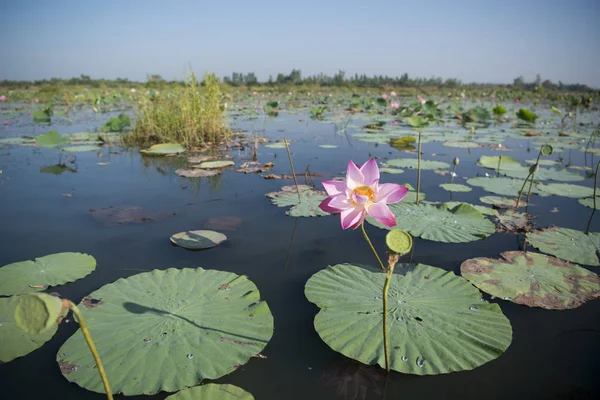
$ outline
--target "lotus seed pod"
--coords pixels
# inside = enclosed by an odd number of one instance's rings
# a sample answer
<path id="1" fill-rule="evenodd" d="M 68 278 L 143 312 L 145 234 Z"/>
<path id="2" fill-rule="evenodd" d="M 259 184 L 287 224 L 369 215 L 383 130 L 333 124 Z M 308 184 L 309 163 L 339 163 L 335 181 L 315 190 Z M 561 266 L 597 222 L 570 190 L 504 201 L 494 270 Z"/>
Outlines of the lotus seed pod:
<path id="1" fill-rule="evenodd" d="M 386 244 L 389 250 L 394 253 L 401 255 L 407 254 L 411 250 L 413 243 L 412 236 L 407 232 L 401 229 L 392 229 L 386 236 Z"/>
<path id="2" fill-rule="evenodd" d="M 541 147 L 541 154 L 544 156 L 549 156 L 553 153 L 553 149 L 551 145 L 545 144 Z"/>
<path id="3" fill-rule="evenodd" d="M 24 295 L 20 298 L 15 311 L 15 319 L 18 326 L 27 333 L 33 334 L 37 334 L 44 331 L 54 325 L 63 315 L 63 307 L 61 298 L 42 293 Z"/>
<path id="4" fill-rule="evenodd" d="M 453 161 L 454 166 L 455 165 L 458 165 L 460 161 L 458 157 L 455 157 Z"/>

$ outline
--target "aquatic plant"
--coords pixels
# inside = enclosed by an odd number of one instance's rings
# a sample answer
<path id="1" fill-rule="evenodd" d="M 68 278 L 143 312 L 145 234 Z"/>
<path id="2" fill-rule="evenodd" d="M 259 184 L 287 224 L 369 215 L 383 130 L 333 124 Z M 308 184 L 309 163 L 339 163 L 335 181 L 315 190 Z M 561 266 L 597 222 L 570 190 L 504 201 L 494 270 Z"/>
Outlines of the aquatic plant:
<path id="1" fill-rule="evenodd" d="M 546 144 L 541 147 L 535 164 L 531 166 L 529 170 L 529 175 L 525 179 L 522 186 L 518 196 L 517 203 L 516 207 L 518 208 L 523 191 L 526 184 L 529 178 L 531 178 L 527 198 L 527 204 L 529 204 L 530 197 L 534 180 L 536 173 L 538 173 L 540 169 L 539 165 L 539 161 L 542 155 L 545 156 L 550 156 L 553 152 L 552 146 Z"/>
<path id="2" fill-rule="evenodd" d="M 222 94 L 218 78 L 211 74 L 206 74 L 203 89 L 192 72 L 184 86 L 167 97 L 159 96 L 137 98 L 138 104 L 138 111 L 135 118 L 136 122 L 135 128 L 124 136 L 124 143 L 132 145 L 146 145 L 158 143 L 178 143 L 190 148 L 207 146 L 211 144 L 216 144 L 228 138 L 228 130 L 225 124 L 224 115 L 224 108 L 222 104 Z"/>
<path id="3" fill-rule="evenodd" d="M 121 132 L 127 128 L 131 126 L 131 121 L 130 117 L 125 114 L 121 113 L 118 117 L 114 117 L 110 119 L 104 124 L 102 128 L 102 132 L 108 133 L 109 132 Z"/>

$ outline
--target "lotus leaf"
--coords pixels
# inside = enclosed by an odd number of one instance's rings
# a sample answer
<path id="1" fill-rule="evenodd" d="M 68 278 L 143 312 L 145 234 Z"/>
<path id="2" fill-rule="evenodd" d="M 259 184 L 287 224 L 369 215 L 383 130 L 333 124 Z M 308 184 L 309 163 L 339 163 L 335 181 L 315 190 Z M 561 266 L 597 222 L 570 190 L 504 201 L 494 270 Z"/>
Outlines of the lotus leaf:
<path id="1" fill-rule="evenodd" d="M 535 175 L 535 181 L 542 181 L 549 180 L 562 181 L 569 182 L 582 181 L 586 178 L 575 172 L 571 172 L 564 168 L 559 170 L 551 168 L 540 168 Z M 525 179 L 529 174 L 529 172 L 519 171 L 506 171 L 504 172 L 508 177 L 520 178 Z"/>
<path id="2" fill-rule="evenodd" d="M 439 186 L 441 187 L 445 190 L 451 192 L 469 192 L 473 189 L 468 186 L 460 184 L 448 183 L 444 184 L 440 184 Z"/>
<path id="3" fill-rule="evenodd" d="M 512 336 L 512 327 L 498 305 L 482 301 L 480 292 L 464 279 L 444 270 L 423 264 L 399 264 L 396 270 L 403 270 L 403 274 L 394 273 L 389 290 L 388 324 L 390 345 L 390 368 L 398 372 L 422 375 L 438 374 L 473 369 L 500 356 L 510 344 Z M 381 294 L 385 279 L 385 273 L 369 271 L 350 264 L 338 264 L 316 273 L 306 282 L 305 293 L 308 300 L 314 303 L 321 309 L 315 318 L 314 325 L 317 332 L 327 345 L 346 356 L 366 364 L 385 366 L 382 332 L 383 319 Z"/>
<path id="4" fill-rule="evenodd" d="M 234 165 L 234 162 L 229 160 L 221 160 L 217 161 L 206 161 L 199 164 L 198 168 L 209 169 L 219 169 L 229 167 Z"/>
<path id="5" fill-rule="evenodd" d="M 448 141 L 450 142 L 444 142 L 443 145 L 448 147 L 459 148 L 477 148 L 482 147 L 478 144 L 473 142 L 457 141 L 459 142 L 454 141 L 452 142 Z"/>
<path id="6" fill-rule="evenodd" d="M 323 144 L 321 145 L 319 145 L 319 147 L 327 149 L 331 149 L 339 147 L 337 145 Z"/>
<path id="7" fill-rule="evenodd" d="M 397 168 L 389 168 L 383 167 L 379 169 L 381 173 L 395 174 L 399 174 L 404 173 L 404 170 Z"/>
<path id="8" fill-rule="evenodd" d="M 286 146 L 284 142 L 276 142 L 274 143 L 266 144 L 265 147 L 277 149 L 282 149 L 286 148 Z"/>
<path id="9" fill-rule="evenodd" d="M 541 196 L 550 196 L 554 195 L 575 198 L 581 198 L 593 196 L 593 188 L 584 186 L 564 183 L 557 183 L 543 184 L 541 183 L 537 185 L 537 193 Z"/>
<path id="10" fill-rule="evenodd" d="M 51 339 L 57 330 L 58 325 L 55 324 L 48 329 L 38 334 L 29 334 L 18 327 L 15 318 L 15 311 L 21 296 L 14 296 L 7 298 L 0 298 L 0 336 L 3 340 L 0 340 L 0 363 L 6 363 L 16 358 L 26 355 L 40 347 L 46 342 Z"/>
<path id="11" fill-rule="evenodd" d="M 208 177 L 218 175 L 222 172 L 216 169 L 208 170 L 197 168 L 192 169 L 178 169 L 174 172 L 178 175 L 182 177 L 192 178 L 203 177 Z"/>
<path id="12" fill-rule="evenodd" d="M 521 213 L 517 211 L 513 210 L 508 210 L 503 213 L 500 213 L 497 218 L 498 224 L 498 232 L 517 233 L 524 233 L 530 231 L 532 227 L 531 222 L 532 216 L 526 213 Z"/>
<path id="13" fill-rule="evenodd" d="M 387 167 L 409 168 L 413 169 L 417 169 L 418 165 L 418 159 L 406 158 L 404 159 L 392 159 L 383 164 Z M 421 170 L 427 170 L 446 169 L 450 167 L 450 164 L 444 162 L 428 160 L 421 160 Z"/>
<path id="14" fill-rule="evenodd" d="M 529 172 L 529 168 L 525 166 L 521 165 L 519 161 L 509 156 L 485 156 L 481 156 L 476 164 L 484 168 L 491 169 L 496 171 L 500 162 L 500 173 L 506 173 L 510 171 L 514 171 L 525 172 L 527 175 Z"/>
<path id="15" fill-rule="evenodd" d="M 230 384 L 218 384 L 211 383 L 191 388 L 185 389 L 168 397 L 164 400 L 243 400 L 254 400 L 254 397 L 246 391 L 240 388 Z"/>
<path id="16" fill-rule="evenodd" d="M 81 145 L 77 146 L 73 146 L 65 147 L 61 149 L 64 152 L 68 152 L 72 153 L 79 152 L 84 152 L 97 151 L 101 149 L 98 145 Z"/>
<path id="17" fill-rule="evenodd" d="M 263 350 L 273 333 L 273 318 L 267 304 L 260 299 L 258 289 L 247 277 L 220 271 L 197 268 L 176 269 L 170 268 L 140 274 L 109 284 L 90 294 L 88 298 L 96 301 L 92 306 L 81 303 L 80 308 L 94 339 L 114 392 L 127 395 L 152 394 L 162 391 L 173 392 L 199 383 L 205 379 L 216 379 L 229 373 Z M 103 392 L 103 387 L 93 359 L 80 332 L 75 332 L 58 351 L 57 359 L 64 377 L 91 391 Z"/>
<path id="18" fill-rule="evenodd" d="M 523 180 L 509 178 L 495 177 L 475 177 L 467 180 L 467 183 L 472 186 L 482 187 L 485 190 L 491 193 L 507 196 L 518 196 L 521 188 L 523 184 Z M 537 184 L 534 184 L 532 188 L 532 193 L 536 193 Z"/>
<path id="19" fill-rule="evenodd" d="M 527 234 L 527 239 L 530 244 L 543 252 L 565 260 L 580 264 L 591 265 L 596 266 L 600 264 L 597 253 L 600 249 L 598 245 L 598 238 L 600 238 L 600 233 L 592 233 L 586 234 L 581 231 L 566 228 L 556 227 L 550 227 L 534 231 Z"/>
<path id="20" fill-rule="evenodd" d="M 80 279 L 91 273 L 96 267 L 96 260 L 91 256 L 86 254 L 65 252 L 53 254 L 37 258 L 33 261 L 29 260 L 6 265 L 0 268 L 0 295 L 8 295 L 21 294 L 41 291 L 50 286 L 57 286 Z"/>
<path id="21" fill-rule="evenodd" d="M 36 145 L 43 147 L 54 148 L 68 143 L 68 138 L 61 136 L 58 132 L 54 131 L 49 132 L 45 133 L 36 137 L 35 140 Z"/>
<path id="22" fill-rule="evenodd" d="M 494 207 L 501 208 L 514 208 L 517 204 L 517 200 L 512 198 L 508 198 L 496 196 L 484 196 L 480 198 L 480 201 L 484 203 L 493 205 Z M 521 206 L 525 206 L 527 205 L 526 201 L 522 200 L 519 205 Z"/>
<path id="23" fill-rule="evenodd" d="M 194 231 L 181 232 L 171 236 L 170 240 L 175 244 L 182 247 L 195 250 L 211 248 L 218 245 L 227 239 L 226 235 L 215 231 L 207 230 L 196 230 Z"/>
<path id="24" fill-rule="evenodd" d="M 389 206 L 396 219 L 398 227 L 407 231 L 413 236 L 432 241 L 451 243 L 461 243 L 479 240 L 491 235 L 495 232 L 495 226 L 480 211 L 468 204 L 462 203 L 451 208 L 446 202 L 438 206 L 429 204 L 417 204 L 404 201 Z M 366 220 L 375 226 L 386 229 L 390 229 L 369 216 Z"/>
<path id="25" fill-rule="evenodd" d="M 592 195 L 591 197 L 585 198 L 581 198 L 577 201 L 581 204 L 585 206 L 590 208 L 594 208 L 594 199 Z M 596 196 L 596 209 L 600 209 L 600 196 Z"/>
<path id="26" fill-rule="evenodd" d="M 491 216 L 497 216 L 499 215 L 498 211 L 490 207 L 478 205 L 474 205 L 469 203 L 454 201 L 445 202 L 445 203 L 448 207 L 449 208 L 453 208 L 461 204 L 465 204 L 470 206 L 473 207 L 484 215 Z"/>
<path id="27" fill-rule="evenodd" d="M 139 151 L 146 155 L 161 155 L 176 154 L 185 152 L 185 147 L 179 144 L 171 143 L 167 143 L 163 144 L 152 145 L 149 149 L 143 149 Z"/>
<path id="28" fill-rule="evenodd" d="M 281 188 L 281 191 L 268 193 L 265 195 L 272 200 L 273 204 L 279 207 L 286 207 L 293 206 L 286 213 L 287 215 L 295 217 L 308 217 L 325 216 L 330 214 L 325 212 L 318 207 L 321 202 L 327 197 L 326 193 L 322 191 L 315 191 L 310 186 L 304 185 L 299 185 L 300 195 L 301 201 L 299 202 L 296 186 L 285 186 Z"/>
<path id="29" fill-rule="evenodd" d="M 461 265 L 461 271 L 462 275 L 483 291 L 493 296 L 532 307 L 537 307 L 560 310 L 578 307 L 586 301 L 600 297 L 600 277 L 578 265 L 563 261 L 556 258 L 537 253 L 518 251 L 510 251 L 499 254 L 503 259 L 494 259 L 482 257 L 464 261 Z"/>

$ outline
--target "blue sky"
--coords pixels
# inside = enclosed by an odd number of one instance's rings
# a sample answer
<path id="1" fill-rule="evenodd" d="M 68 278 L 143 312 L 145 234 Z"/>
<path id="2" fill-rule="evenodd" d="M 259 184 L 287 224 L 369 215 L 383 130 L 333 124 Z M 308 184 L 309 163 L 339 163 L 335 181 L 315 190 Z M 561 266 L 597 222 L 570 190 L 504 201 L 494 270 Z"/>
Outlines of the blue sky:
<path id="1" fill-rule="evenodd" d="M 0 37 L 2 41 L 0 79 L 31 79 L 78 76 L 82 73 L 98 78 L 126 77 L 135 80 L 144 80 L 147 74 L 159 74 L 168 79 L 182 79 L 190 65 L 196 73 L 213 72 L 220 76 L 229 75 L 232 71 L 255 72 L 261 81 L 269 76 L 299 68 L 305 76 L 321 72 L 332 74 L 341 68 L 348 74 L 359 73 L 429 77 L 458 78 L 466 82 L 510 82 L 522 74 L 529 82 L 538 72 L 543 79 L 600 86 L 600 1 L 596 0 L 425 0 L 413 1 L 261 0 L 186 1 L 168 0 L 1 0 L 0 5 Z"/>

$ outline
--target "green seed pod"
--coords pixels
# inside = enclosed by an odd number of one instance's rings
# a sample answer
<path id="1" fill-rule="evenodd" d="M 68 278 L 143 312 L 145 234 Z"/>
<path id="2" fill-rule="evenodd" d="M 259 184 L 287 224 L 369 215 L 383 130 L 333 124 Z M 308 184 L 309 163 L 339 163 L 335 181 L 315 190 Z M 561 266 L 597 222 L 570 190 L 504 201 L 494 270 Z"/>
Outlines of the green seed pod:
<path id="1" fill-rule="evenodd" d="M 549 156 L 553 153 L 553 149 L 551 145 L 545 144 L 541 146 L 541 154 L 544 156 Z"/>
<path id="2" fill-rule="evenodd" d="M 28 333 L 33 334 L 39 333 L 49 328 L 53 325 L 57 323 L 57 321 L 63 314 L 62 300 L 60 298 L 43 293 L 35 293 L 21 296 L 15 310 L 15 319 L 18 326 Z"/>
<path id="3" fill-rule="evenodd" d="M 386 236 L 386 244 L 391 253 L 395 253 L 401 255 L 407 254 L 411 250 L 413 243 L 412 236 L 407 232 L 401 229 L 392 229 Z"/>

